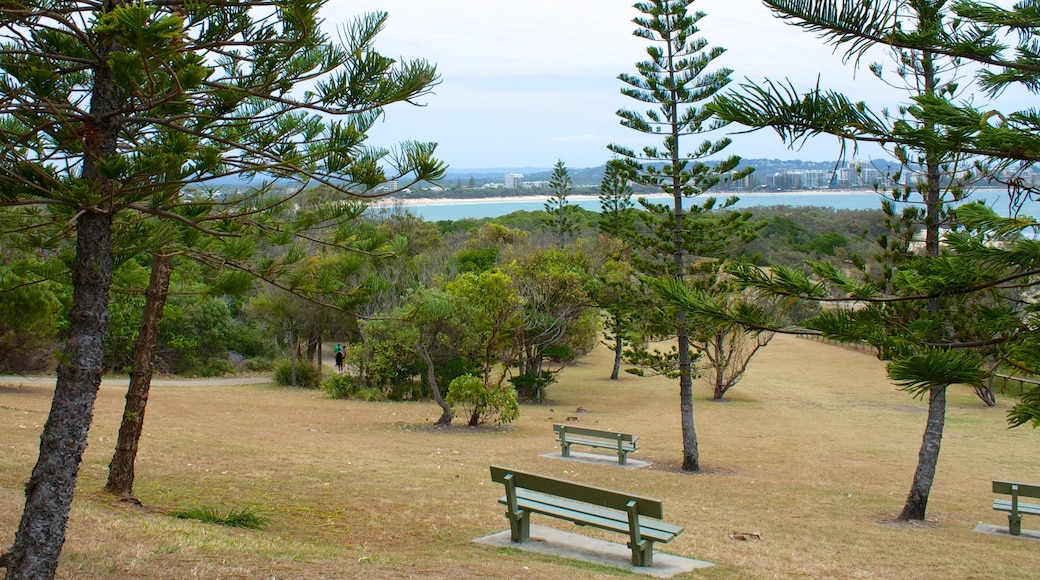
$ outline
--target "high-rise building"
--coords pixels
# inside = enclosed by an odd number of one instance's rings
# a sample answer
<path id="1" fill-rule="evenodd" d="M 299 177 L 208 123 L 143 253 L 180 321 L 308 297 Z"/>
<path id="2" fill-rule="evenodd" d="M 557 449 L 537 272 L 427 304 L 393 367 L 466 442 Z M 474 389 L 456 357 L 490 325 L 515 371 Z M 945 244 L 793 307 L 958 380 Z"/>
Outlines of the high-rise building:
<path id="1" fill-rule="evenodd" d="M 524 175 L 517 173 L 510 173 L 504 175 L 504 187 L 511 189 L 517 189 L 523 187 L 523 179 Z"/>

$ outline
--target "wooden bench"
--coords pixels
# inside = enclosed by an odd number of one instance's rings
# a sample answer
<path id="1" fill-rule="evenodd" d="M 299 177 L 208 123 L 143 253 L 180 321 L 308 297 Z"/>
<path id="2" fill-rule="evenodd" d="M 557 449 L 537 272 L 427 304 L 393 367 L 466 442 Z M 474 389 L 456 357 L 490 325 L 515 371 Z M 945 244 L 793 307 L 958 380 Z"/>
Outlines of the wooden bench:
<path id="1" fill-rule="evenodd" d="M 992 490 L 994 494 L 1010 495 L 1012 499 L 994 499 L 993 510 L 1008 512 L 1008 519 L 1009 523 L 1008 530 L 1010 535 L 1021 535 L 1021 518 L 1023 514 L 1040 516 L 1040 504 L 1024 503 L 1019 501 L 1019 497 L 1040 498 L 1040 485 L 1035 485 L 1001 481 L 992 481 Z"/>
<path id="2" fill-rule="evenodd" d="M 683 527 L 663 522 L 663 504 L 659 500 L 553 478 L 498 466 L 490 466 L 492 480 L 505 486 L 506 495 L 498 500 L 507 507 L 506 516 L 510 522 L 512 541 L 520 543 L 530 539 L 530 515 L 537 513 L 569 521 L 579 525 L 594 527 L 628 535 L 633 566 L 652 566 L 653 542 L 667 543 L 683 532 Z"/>
<path id="3" fill-rule="evenodd" d="M 559 424 L 554 424 L 553 428 L 558 437 L 562 457 L 570 457 L 570 446 L 574 444 L 598 448 L 614 449 L 617 453 L 619 465 L 626 465 L 628 453 L 638 451 L 637 441 L 638 437 L 629 434 L 599 430 L 575 426 Z"/>

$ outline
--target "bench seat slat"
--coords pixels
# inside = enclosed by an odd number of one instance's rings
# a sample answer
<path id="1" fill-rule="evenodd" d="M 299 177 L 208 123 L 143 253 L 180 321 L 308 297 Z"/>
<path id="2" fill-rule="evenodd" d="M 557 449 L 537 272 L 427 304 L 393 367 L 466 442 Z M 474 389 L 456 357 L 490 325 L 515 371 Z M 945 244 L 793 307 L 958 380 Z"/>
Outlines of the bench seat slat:
<path id="1" fill-rule="evenodd" d="M 1019 513 L 1031 515 L 1040 515 L 1040 504 L 1034 504 L 1019 502 L 1017 507 Z M 995 499 L 993 505 L 994 510 L 1009 512 L 1010 513 L 1012 508 L 1012 504 L 1011 500 Z"/>
<path id="2" fill-rule="evenodd" d="M 573 437 L 567 436 L 567 442 L 571 444 L 579 444 L 593 447 L 597 447 L 613 449 L 617 449 L 618 445 L 617 441 L 605 440 L 596 440 Z M 633 445 L 627 443 L 623 443 L 621 448 L 631 451 L 637 451 L 638 449 Z"/>
<path id="3" fill-rule="evenodd" d="M 523 510 L 541 514 L 572 522 L 576 524 L 595 527 L 627 535 L 629 531 L 627 519 L 621 520 L 611 517 L 590 513 L 584 509 L 578 510 L 573 509 L 574 506 L 558 505 L 563 502 L 549 503 L 528 499 L 518 498 L 518 507 Z M 674 539 L 677 534 L 643 525 L 641 517 L 640 533 L 643 538 L 657 542 L 666 543 Z M 503 497 L 499 502 L 505 505 L 507 501 Z"/>
<path id="4" fill-rule="evenodd" d="M 536 504 L 554 506 L 573 511 L 585 513 L 605 519 L 617 520 L 626 533 L 628 529 L 628 516 L 626 512 L 570 499 L 539 493 L 524 489 L 517 489 L 518 500 L 522 500 Z M 683 532 L 683 526 L 668 523 L 655 518 L 643 516 L 639 519 L 641 528 L 657 530 L 665 534 L 677 535 Z"/>

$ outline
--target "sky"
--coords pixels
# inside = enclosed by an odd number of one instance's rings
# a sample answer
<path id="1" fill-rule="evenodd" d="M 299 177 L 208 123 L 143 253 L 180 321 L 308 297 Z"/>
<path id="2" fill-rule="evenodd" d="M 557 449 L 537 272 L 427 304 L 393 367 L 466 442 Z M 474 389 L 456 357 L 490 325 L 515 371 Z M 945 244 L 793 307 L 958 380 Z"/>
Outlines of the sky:
<path id="1" fill-rule="evenodd" d="M 386 108 L 385 117 L 370 133 L 370 145 L 387 146 L 406 140 L 437 142 L 437 155 L 453 169 L 550 167 L 561 159 L 568 168 L 597 167 L 612 157 L 606 146 L 611 142 L 635 149 L 660 142 L 621 126 L 615 112 L 622 107 L 645 112 L 647 106 L 620 94 L 619 73 L 635 73 L 635 63 L 646 59 L 647 41 L 633 36 L 633 18 L 641 15 L 628 0 L 329 0 L 322 12 L 326 32 L 333 36 L 360 13 L 382 11 L 389 13 L 387 25 L 374 44 L 383 55 L 403 60 L 424 59 L 436 65 L 442 81 L 419 107 L 401 103 Z M 699 23 L 701 38 L 728 51 L 714 63 L 732 69 L 733 89 L 742 81 L 791 80 L 800 90 L 815 86 L 818 75 L 824 88 L 837 89 L 857 100 L 877 93 L 891 107 L 900 96 L 879 83 L 866 68 L 843 63 L 842 54 L 812 34 L 778 20 L 759 0 L 696 0 L 690 9 L 707 13 Z M 734 143 L 723 152 L 745 158 L 797 159 L 821 161 L 837 159 L 840 147 L 833 137 L 820 137 L 792 151 L 770 130 L 736 135 L 737 126 L 709 137 L 730 136 Z M 858 158 L 888 159 L 880 149 L 863 149 Z M 697 136 L 688 141 L 691 148 L 703 139 Z"/>

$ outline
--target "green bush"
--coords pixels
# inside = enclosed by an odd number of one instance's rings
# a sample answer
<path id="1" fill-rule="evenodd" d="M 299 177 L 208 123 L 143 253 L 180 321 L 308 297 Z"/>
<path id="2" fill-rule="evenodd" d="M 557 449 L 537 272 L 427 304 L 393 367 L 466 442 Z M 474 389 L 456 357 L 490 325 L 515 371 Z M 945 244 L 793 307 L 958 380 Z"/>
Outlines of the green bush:
<path id="1" fill-rule="evenodd" d="M 211 358 L 206 360 L 202 363 L 195 367 L 193 375 L 199 377 L 213 377 L 222 376 L 234 373 L 235 369 L 231 363 L 225 358 Z"/>
<path id="2" fill-rule="evenodd" d="M 287 359 L 283 359 L 276 362 L 274 377 L 275 382 L 281 385 L 288 386 L 297 386 L 311 388 L 318 388 L 318 370 L 310 365 L 304 360 L 298 360 L 296 363 L 296 381 L 294 385 L 292 379 L 292 368 L 291 361 Z"/>
<path id="3" fill-rule="evenodd" d="M 550 385 L 556 382 L 556 374 L 560 371 L 543 371 L 539 374 L 531 373 L 526 373 L 515 376 L 509 379 L 517 394 L 518 398 L 527 401 L 541 402 L 545 397 L 545 389 Z"/>
<path id="4" fill-rule="evenodd" d="M 449 384 L 446 400 L 458 416 L 469 415 L 468 425 L 473 426 L 490 422 L 501 424 L 512 422 L 519 417 L 519 408 L 515 390 L 508 384 L 487 386 L 482 379 L 470 374 L 457 377 Z"/>
<path id="5" fill-rule="evenodd" d="M 393 401 L 414 401 L 425 400 L 428 398 L 427 389 L 423 382 L 412 380 L 404 380 L 391 385 L 383 390 L 386 399 Z"/>
<path id="6" fill-rule="evenodd" d="M 271 371 L 274 367 L 273 363 L 268 357 L 255 357 L 251 358 L 245 358 L 241 365 L 247 370 L 255 372 L 266 371 Z"/>
<path id="7" fill-rule="evenodd" d="M 414 381 L 387 387 L 377 387 L 367 386 L 355 377 L 348 375 L 340 375 L 336 374 L 322 381 L 320 387 L 330 398 L 370 401 L 396 401 L 419 400 L 424 399 L 423 384 Z"/>

